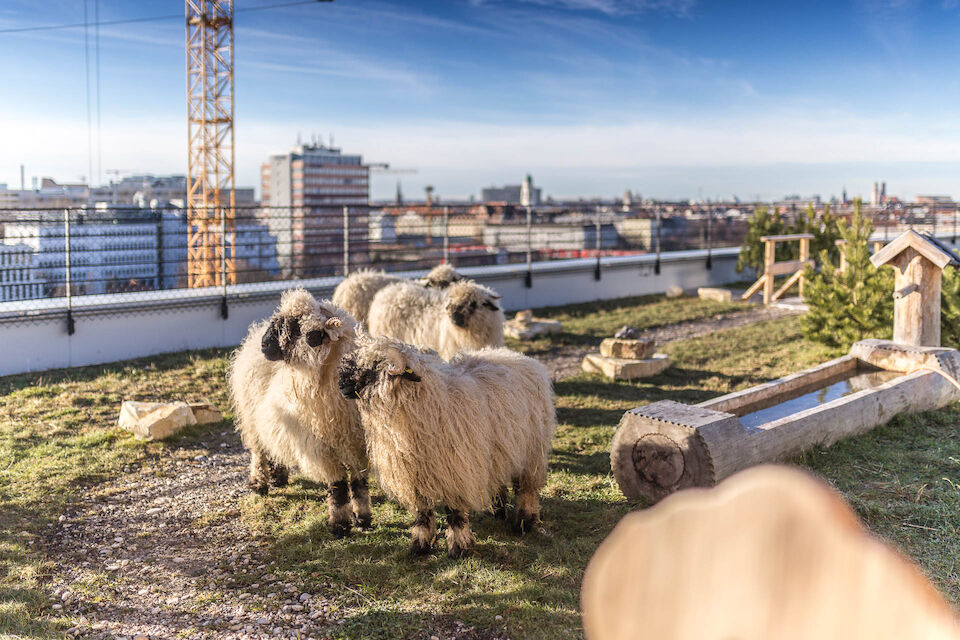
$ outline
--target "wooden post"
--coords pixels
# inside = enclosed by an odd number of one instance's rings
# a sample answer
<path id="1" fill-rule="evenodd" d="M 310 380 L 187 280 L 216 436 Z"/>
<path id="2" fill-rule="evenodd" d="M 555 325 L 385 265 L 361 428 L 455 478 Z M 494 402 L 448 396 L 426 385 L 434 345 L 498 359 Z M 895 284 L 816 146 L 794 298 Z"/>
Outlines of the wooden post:
<path id="1" fill-rule="evenodd" d="M 940 346 L 940 318 L 941 270 L 915 250 L 908 247 L 890 263 L 896 267 L 895 276 L 895 293 L 913 287 L 902 296 L 894 296 L 894 342 L 917 346 Z"/>
<path id="2" fill-rule="evenodd" d="M 800 238 L 800 244 L 799 259 L 802 264 L 805 265 L 809 259 L 810 249 L 810 238 L 806 237 Z M 803 299 L 804 285 L 805 278 L 801 275 L 799 281 L 799 295 L 801 299 Z M 801 266 L 801 273 L 803 273 L 805 266 Z"/>
<path id="3" fill-rule="evenodd" d="M 765 242 L 765 264 L 764 275 L 763 298 L 763 305 L 769 305 L 774 292 L 774 281 L 773 266 L 775 262 L 775 241 L 768 238 Z"/>
<path id="4" fill-rule="evenodd" d="M 895 268 L 894 315 L 894 342 L 905 345 L 936 347 L 940 345 L 940 314 L 942 269 L 949 265 L 957 266 L 960 262 L 952 250 L 944 246 L 934 236 L 924 236 L 912 231 L 907 231 L 871 257 L 871 262 L 878 267 L 888 263 Z"/>

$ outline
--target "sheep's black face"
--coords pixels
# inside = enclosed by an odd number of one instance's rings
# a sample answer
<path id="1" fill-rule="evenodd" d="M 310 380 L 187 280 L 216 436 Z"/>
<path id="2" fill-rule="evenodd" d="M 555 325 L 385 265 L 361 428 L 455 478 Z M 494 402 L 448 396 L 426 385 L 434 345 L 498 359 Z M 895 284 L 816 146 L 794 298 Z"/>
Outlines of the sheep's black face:
<path id="1" fill-rule="evenodd" d="M 261 351 L 268 361 L 284 360 L 288 358 L 295 342 L 300 336 L 300 326 L 298 318 L 276 318 L 271 322 L 263 336 L 261 344 Z"/>
<path id="2" fill-rule="evenodd" d="M 348 399 L 359 399 L 361 392 L 369 386 L 376 382 L 377 374 L 375 370 L 361 368 L 354 358 L 345 358 L 338 371 L 338 385 L 343 396 Z"/>
<path id="3" fill-rule="evenodd" d="M 477 307 L 476 301 L 470 301 L 472 302 L 455 305 L 450 307 L 450 318 L 454 325 L 460 328 L 465 328 L 468 326 L 470 319 L 476 311 Z"/>

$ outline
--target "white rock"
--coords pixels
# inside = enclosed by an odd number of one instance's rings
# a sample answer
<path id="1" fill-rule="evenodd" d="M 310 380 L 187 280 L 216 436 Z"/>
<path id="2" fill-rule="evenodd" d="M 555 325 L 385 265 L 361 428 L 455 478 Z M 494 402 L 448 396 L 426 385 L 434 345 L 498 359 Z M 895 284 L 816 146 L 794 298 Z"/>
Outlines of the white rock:
<path id="1" fill-rule="evenodd" d="M 220 422 L 223 419 L 220 410 L 212 403 L 208 401 L 201 401 L 199 402 L 194 402 L 189 405 L 194 415 L 197 424 L 201 425 Z"/>
<path id="2" fill-rule="evenodd" d="M 134 433 L 135 437 L 142 440 L 157 440 L 166 438 L 176 433 L 186 426 L 195 425 L 197 421 L 189 405 L 183 402 L 159 403 L 124 401 L 121 407 L 118 425 Z"/>
<path id="3" fill-rule="evenodd" d="M 676 285 L 672 285 L 666 289 L 665 294 L 667 298 L 678 298 L 684 295 L 684 290 L 680 287 Z"/>

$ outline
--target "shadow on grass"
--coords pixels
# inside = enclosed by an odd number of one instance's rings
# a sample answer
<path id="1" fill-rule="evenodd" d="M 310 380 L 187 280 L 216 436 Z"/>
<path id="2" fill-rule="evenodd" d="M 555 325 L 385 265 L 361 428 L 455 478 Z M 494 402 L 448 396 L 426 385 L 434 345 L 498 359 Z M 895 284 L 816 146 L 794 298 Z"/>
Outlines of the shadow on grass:
<path id="1" fill-rule="evenodd" d="M 55 384 L 65 382 L 78 382 L 91 381 L 106 375 L 115 374 L 123 374 L 132 369 L 155 371 L 160 371 L 181 368 L 200 360 L 227 357 L 233 350 L 216 348 L 172 353 L 140 358 L 101 365 L 56 369 L 40 372 L 19 374 L 0 378 L 0 395 L 4 395 L 23 388 L 34 386 Z"/>
<path id="2" fill-rule="evenodd" d="M 334 540 L 319 513 L 297 528 L 280 531 L 274 542 L 274 555 L 279 567 L 302 579 L 322 581 L 335 597 L 341 598 L 350 614 L 341 631 L 343 637 L 407 637 L 407 631 L 423 630 L 425 621 L 436 622 L 435 611 L 486 631 L 507 625 L 511 634 L 520 637 L 555 637 L 579 630 L 578 597 L 583 570 L 596 547 L 631 506 L 585 478 L 576 498 L 545 495 L 542 501 L 543 522 L 534 533 L 519 537 L 511 525 L 486 514 L 471 514 L 471 524 L 477 540 L 469 556 L 454 561 L 445 557 L 445 519 L 438 513 L 438 539 L 432 553 L 423 557 L 410 556 L 408 531 L 413 517 L 389 501 L 374 508 L 374 530 L 355 534 L 346 540 Z M 583 474 L 604 472 L 608 465 L 602 454 L 562 458 L 557 470 Z M 489 637 L 482 631 L 475 637 Z M 502 614 L 504 622 L 494 620 Z"/>

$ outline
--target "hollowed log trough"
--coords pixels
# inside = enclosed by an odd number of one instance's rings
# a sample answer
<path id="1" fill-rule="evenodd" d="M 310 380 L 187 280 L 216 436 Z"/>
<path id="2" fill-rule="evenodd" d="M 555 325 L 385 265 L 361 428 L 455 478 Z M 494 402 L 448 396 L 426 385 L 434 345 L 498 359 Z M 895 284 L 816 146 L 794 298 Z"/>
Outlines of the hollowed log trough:
<path id="1" fill-rule="evenodd" d="M 655 500 L 686 487 L 709 487 L 740 470 L 762 463 L 787 460 L 815 446 L 829 446 L 842 439 L 864 433 L 902 413 L 937 409 L 960 399 L 960 391 L 940 371 L 956 380 L 960 372 L 960 354 L 955 349 L 907 345 L 881 340 L 867 340 L 856 343 L 848 355 L 783 378 L 692 406 L 665 400 L 628 411 L 622 418 L 612 444 L 611 467 L 625 496 Z M 752 427 L 742 423 L 740 417 L 822 388 L 859 372 L 887 370 L 904 374 L 879 385 Z"/>

